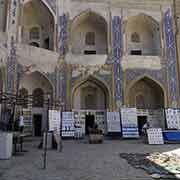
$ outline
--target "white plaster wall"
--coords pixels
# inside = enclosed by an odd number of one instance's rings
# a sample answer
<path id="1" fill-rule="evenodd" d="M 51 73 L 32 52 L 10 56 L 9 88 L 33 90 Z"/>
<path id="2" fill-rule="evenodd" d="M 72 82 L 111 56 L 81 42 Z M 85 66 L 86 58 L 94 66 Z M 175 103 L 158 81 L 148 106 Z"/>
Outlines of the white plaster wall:
<path id="1" fill-rule="evenodd" d="M 130 69 L 138 69 L 136 68 L 142 69 L 159 70 L 163 69 L 162 68 L 162 64 L 161 60 L 162 61 L 160 57 L 158 56 L 140 56 L 130 55 L 126 55 L 128 56 L 123 56 L 122 61 L 122 66 L 123 70 Z"/>
<path id="2" fill-rule="evenodd" d="M 17 46 L 17 50 L 18 62 L 24 66 L 31 66 L 31 70 L 33 71 L 37 71 L 46 72 L 44 73 L 50 72 L 48 73 L 54 72 L 56 66 L 58 61 L 59 54 L 53 51 L 45 50 L 47 49 L 38 48 L 31 46 L 23 44 L 18 44 Z"/>

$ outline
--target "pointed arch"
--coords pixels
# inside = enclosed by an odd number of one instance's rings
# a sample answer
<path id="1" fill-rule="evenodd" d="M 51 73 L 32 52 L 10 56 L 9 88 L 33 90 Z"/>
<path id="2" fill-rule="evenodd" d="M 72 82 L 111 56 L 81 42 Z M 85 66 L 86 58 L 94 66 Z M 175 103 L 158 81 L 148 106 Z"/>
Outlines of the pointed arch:
<path id="1" fill-rule="evenodd" d="M 35 72 L 27 73 L 25 74 L 23 78 L 22 78 L 20 83 L 20 87 L 24 87 L 24 88 L 28 89 L 29 93 L 32 93 L 35 88 L 43 88 L 41 87 L 40 86 L 40 81 L 38 84 L 38 79 L 42 79 L 44 84 L 44 89 L 46 86 L 46 91 L 43 92 L 54 94 L 52 93 L 55 92 L 55 88 L 53 84 L 50 79 L 49 79 L 45 73 L 38 71 L 33 71 Z M 26 87 L 29 83 L 29 88 L 27 87 Z M 35 82 L 32 81 L 36 80 L 35 81 Z M 27 83 L 29 81 L 31 82 Z M 24 81 L 28 81 L 26 82 Z M 31 87 L 32 86 L 34 87 Z"/>
<path id="2" fill-rule="evenodd" d="M 97 77 L 93 76 L 88 76 L 84 78 L 76 82 L 76 83 L 72 89 L 71 99 L 72 105 L 73 107 L 74 101 L 74 97 L 76 90 L 85 84 L 89 82 L 95 85 L 101 89 L 105 96 L 105 101 L 106 105 L 105 103 L 106 108 L 109 108 L 110 106 L 110 88 L 109 90 L 108 86 L 104 81 Z"/>
<path id="3" fill-rule="evenodd" d="M 38 0 L 40 1 L 46 6 L 53 16 L 54 18 L 55 23 L 57 23 L 57 20 L 55 12 L 53 10 L 47 2 L 46 0 Z M 24 0 L 22 3 L 24 7 L 27 3 L 28 3 L 34 0 Z"/>
<path id="4" fill-rule="evenodd" d="M 161 44 L 160 37 L 161 36 L 160 33 L 159 28 L 160 30 L 160 25 L 153 17 L 143 13 L 139 13 L 141 14 L 136 14 L 138 15 L 128 17 L 124 22 L 125 24 L 125 30 L 127 45 L 126 50 L 128 54 L 133 54 L 133 51 L 137 50 L 137 49 L 142 52 L 142 55 L 152 55 L 156 56 L 160 54 L 160 48 Z M 135 31 L 139 36 L 141 40 L 140 42 L 132 42 L 131 39 L 132 36 Z"/>
<path id="5" fill-rule="evenodd" d="M 96 12 L 91 10 L 92 9 L 88 9 L 83 11 L 82 12 L 73 18 L 72 21 L 71 29 L 72 29 L 76 26 L 74 25 L 77 25 L 84 20 L 91 14 L 96 17 L 98 17 L 98 20 L 102 22 L 104 25 L 105 23 L 107 27 L 108 24 L 105 18 L 106 17 L 104 17 L 100 14 Z"/>
<path id="6" fill-rule="evenodd" d="M 163 100 L 163 106 L 166 107 L 167 105 L 167 93 L 165 87 L 158 81 L 151 76 L 146 74 L 143 75 L 138 77 L 130 82 L 126 89 L 125 98 L 126 96 L 125 100 L 126 98 L 126 104 L 128 104 L 129 106 L 130 100 L 131 89 L 139 82 L 144 80 L 146 82 L 150 82 L 155 86 L 162 92 Z"/>
<path id="7" fill-rule="evenodd" d="M 108 48 L 108 24 L 106 20 L 103 16 L 96 12 L 89 9 L 87 10 L 82 12 L 78 15 L 72 20 L 70 37 L 72 44 L 72 52 L 76 54 L 107 54 Z M 93 34 L 94 38 L 94 43 L 90 44 L 86 43 L 86 38 L 87 34 Z"/>

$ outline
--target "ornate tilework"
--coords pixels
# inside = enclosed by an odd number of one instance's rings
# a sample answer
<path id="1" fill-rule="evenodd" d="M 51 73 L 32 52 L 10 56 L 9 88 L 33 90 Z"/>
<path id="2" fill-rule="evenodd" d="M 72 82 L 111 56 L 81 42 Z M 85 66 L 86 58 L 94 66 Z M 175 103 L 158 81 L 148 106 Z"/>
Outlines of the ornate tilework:
<path id="1" fill-rule="evenodd" d="M 66 82 L 67 78 L 67 69 L 66 64 L 61 64 L 59 71 L 59 87 L 60 99 L 61 107 L 64 111 L 66 108 L 66 94 L 67 86 Z"/>
<path id="2" fill-rule="evenodd" d="M 126 82 L 129 83 L 130 83 L 130 81 L 137 79 L 139 77 L 148 75 L 158 81 L 163 85 L 166 86 L 166 74 L 165 69 L 157 71 L 157 70 L 140 69 L 129 69 L 127 70 L 126 71 Z"/>
<path id="3" fill-rule="evenodd" d="M 122 25 L 122 21 L 120 17 L 118 16 L 114 16 L 112 20 L 112 24 L 113 38 L 113 45 L 112 50 L 113 48 L 113 53 L 114 71 L 115 89 L 115 97 L 116 105 L 117 103 L 122 105 L 123 97 L 123 72 L 121 64 L 121 57 L 122 39 L 122 35 L 121 31 Z"/>
<path id="4" fill-rule="evenodd" d="M 14 89 L 15 76 L 16 62 L 16 35 L 17 15 L 18 1 L 16 0 L 11 0 L 10 9 L 10 25 L 8 37 L 8 51 L 7 68 L 7 92 L 9 93 L 13 93 Z"/>
<path id="5" fill-rule="evenodd" d="M 171 100 L 172 104 L 170 104 L 174 107 L 177 107 L 178 103 L 179 93 L 178 83 L 177 74 L 177 67 L 176 52 L 175 43 L 175 39 L 173 31 L 173 19 L 171 15 L 170 9 L 168 9 L 165 13 L 164 23 L 165 27 L 166 46 L 167 58 L 167 68 L 168 72 L 169 86 Z"/>
<path id="6" fill-rule="evenodd" d="M 17 64 L 17 68 L 16 72 L 17 70 L 16 84 L 16 92 L 19 93 L 20 82 L 22 77 L 23 77 L 24 73 L 23 68 L 23 66 L 19 64 Z"/>
<path id="7" fill-rule="evenodd" d="M 56 14 L 56 0 L 45 0 L 49 5 L 51 9 L 52 9 L 55 14 Z"/>
<path id="8" fill-rule="evenodd" d="M 68 18 L 66 14 L 63 14 L 63 15 L 59 17 L 59 36 L 58 47 L 60 56 L 64 56 L 66 53 L 67 49 L 67 45 L 68 31 Z"/>

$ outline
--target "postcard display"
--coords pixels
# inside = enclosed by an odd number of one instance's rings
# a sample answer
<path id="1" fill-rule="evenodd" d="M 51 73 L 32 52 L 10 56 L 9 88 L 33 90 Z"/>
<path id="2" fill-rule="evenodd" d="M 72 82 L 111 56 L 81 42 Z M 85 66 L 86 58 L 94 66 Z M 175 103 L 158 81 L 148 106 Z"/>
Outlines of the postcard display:
<path id="1" fill-rule="evenodd" d="M 60 133 L 61 119 L 61 112 L 59 111 L 53 110 L 49 110 L 49 130 L 52 131 L 56 131 L 59 135 Z"/>
<path id="2" fill-rule="evenodd" d="M 75 123 L 74 116 L 74 112 L 63 112 L 62 115 L 62 137 L 74 137 L 75 127 L 74 128 Z"/>
<path id="3" fill-rule="evenodd" d="M 25 133 L 29 133 L 32 134 L 33 129 L 32 125 L 33 127 L 32 122 L 32 113 L 31 109 L 24 109 L 21 111 L 23 111 L 24 125 L 24 131 Z"/>
<path id="4" fill-rule="evenodd" d="M 85 112 L 83 112 L 75 111 L 74 114 L 75 128 L 75 138 L 83 138 L 85 135 Z"/>
<path id="5" fill-rule="evenodd" d="M 97 124 L 99 129 L 101 129 L 104 135 L 106 133 L 107 125 L 105 122 L 105 112 L 103 111 L 96 111 L 95 116 L 95 121 Z"/>
<path id="6" fill-rule="evenodd" d="M 151 128 L 147 130 L 148 142 L 148 143 L 152 145 L 155 144 L 153 145 L 160 144 L 164 144 L 163 136 L 162 129 L 160 128 Z"/>
<path id="7" fill-rule="evenodd" d="M 180 129 L 180 110 L 178 109 L 169 109 L 171 108 L 165 110 L 166 116 L 166 120 L 168 129 Z"/>
<path id="8" fill-rule="evenodd" d="M 107 122 L 108 132 L 121 132 L 120 118 L 119 113 L 120 112 L 107 112 Z"/>
<path id="9" fill-rule="evenodd" d="M 123 108 L 121 109 L 121 113 L 122 129 L 122 136 L 125 138 L 138 138 L 139 136 L 138 126 L 137 119 L 137 109 L 135 108 Z"/>

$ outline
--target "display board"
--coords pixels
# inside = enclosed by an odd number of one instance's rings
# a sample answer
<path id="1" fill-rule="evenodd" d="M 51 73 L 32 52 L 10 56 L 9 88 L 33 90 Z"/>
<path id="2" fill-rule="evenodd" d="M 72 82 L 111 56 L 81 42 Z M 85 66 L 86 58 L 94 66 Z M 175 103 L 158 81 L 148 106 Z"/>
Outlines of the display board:
<path id="1" fill-rule="evenodd" d="M 75 127 L 74 128 L 75 124 L 74 117 L 74 112 L 62 112 L 62 137 L 74 137 Z"/>
<path id="2" fill-rule="evenodd" d="M 148 143 L 153 145 L 154 144 L 158 144 L 156 145 L 160 144 L 164 144 L 163 136 L 162 129 L 160 128 L 149 128 L 151 129 L 147 129 Z"/>
<path id="3" fill-rule="evenodd" d="M 61 120 L 61 112 L 56 110 L 49 110 L 49 130 L 51 131 L 55 131 L 59 134 L 60 134 L 60 130 Z"/>
<path id="4" fill-rule="evenodd" d="M 32 119 L 32 113 L 31 109 L 22 109 L 24 121 L 24 133 L 27 133 L 32 135 L 33 130 Z"/>
<path id="5" fill-rule="evenodd" d="M 81 138 L 85 136 L 85 112 L 75 111 L 74 114 L 75 128 L 75 138 Z"/>
<path id="6" fill-rule="evenodd" d="M 120 116 L 119 112 L 107 112 L 107 126 L 108 132 L 121 132 L 120 117 Z"/>
<path id="7" fill-rule="evenodd" d="M 135 108 L 121 108 L 121 113 L 122 129 L 122 134 L 124 138 L 138 138 L 139 136 L 138 126 L 137 119 L 137 109 Z"/>
<path id="8" fill-rule="evenodd" d="M 165 110 L 166 117 L 167 127 L 169 129 L 180 129 L 180 110 L 178 109 L 173 109 L 169 108 Z"/>
<path id="9" fill-rule="evenodd" d="M 107 130 L 106 126 L 107 126 L 105 122 L 105 112 L 103 111 L 96 111 L 95 114 L 95 122 L 97 123 L 98 127 L 98 129 L 102 130 L 103 134 L 107 133 L 106 132 L 106 128 Z"/>

